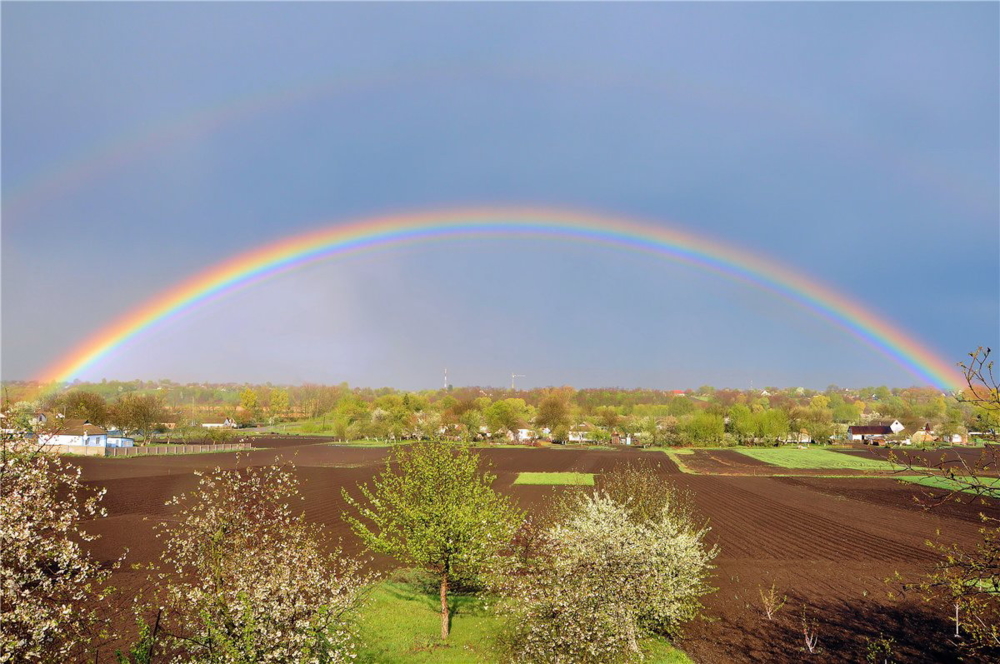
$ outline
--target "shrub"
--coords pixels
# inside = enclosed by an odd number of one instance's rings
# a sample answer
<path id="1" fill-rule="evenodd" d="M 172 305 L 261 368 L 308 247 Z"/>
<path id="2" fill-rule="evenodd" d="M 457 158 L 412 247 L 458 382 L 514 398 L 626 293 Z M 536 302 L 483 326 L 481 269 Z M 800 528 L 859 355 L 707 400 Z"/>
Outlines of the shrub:
<path id="1" fill-rule="evenodd" d="M 359 563 L 323 550 L 323 530 L 294 511 L 288 502 L 299 497 L 298 484 L 290 464 L 202 474 L 197 489 L 167 502 L 180 510 L 170 524 L 161 525 L 158 534 L 168 540 L 156 580 L 165 591 L 156 599 L 164 602 L 162 633 L 167 634 L 167 650 L 172 662 L 236 663 L 265 662 L 345 662 L 354 658 L 353 614 L 361 600 L 366 579 L 359 572 Z"/>
<path id="2" fill-rule="evenodd" d="M 656 516 L 640 522 L 631 517 L 628 507 L 601 493 L 579 499 L 575 509 L 562 521 L 533 539 L 533 551 L 511 557 L 511 566 L 498 576 L 496 587 L 505 598 L 500 608 L 509 618 L 504 640 L 510 660 L 533 662 L 602 662 L 633 661 L 641 658 L 640 640 L 651 634 L 675 635 L 684 622 L 696 616 L 701 605 L 699 599 L 711 589 L 704 583 L 716 552 L 702 543 L 707 529 L 699 529 L 668 504 Z"/>

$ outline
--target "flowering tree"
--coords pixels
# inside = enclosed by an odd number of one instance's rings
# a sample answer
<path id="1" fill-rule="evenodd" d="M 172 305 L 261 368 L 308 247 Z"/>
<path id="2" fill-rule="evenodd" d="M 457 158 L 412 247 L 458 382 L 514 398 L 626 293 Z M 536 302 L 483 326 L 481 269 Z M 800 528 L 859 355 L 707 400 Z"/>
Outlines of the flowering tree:
<path id="1" fill-rule="evenodd" d="M 114 566 L 103 566 L 90 556 L 81 543 L 96 539 L 80 528 L 81 521 L 106 516 L 99 504 L 104 492 L 88 493 L 80 481 L 80 469 L 70 466 L 22 436 L 4 434 L 0 453 L 0 662 L 62 662 L 81 655 L 96 634 L 102 621 L 97 607 L 104 598 L 102 589 Z"/>
<path id="2" fill-rule="evenodd" d="M 699 598 L 711 589 L 705 583 L 716 550 L 707 548 L 702 540 L 707 530 L 694 528 L 683 511 L 664 505 L 656 516 L 642 520 L 625 505 L 602 493 L 582 496 L 571 514 L 535 539 L 535 549 L 529 557 L 512 557 L 512 567 L 499 576 L 496 586 L 505 599 L 500 608 L 509 618 L 506 639 L 511 660 L 530 662 L 608 662 L 641 660 L 640 640 L 651 633 L 674 634 L 682 623 L 694 617 L 700 608 Z"/>
<path id="3" fill-rule="evenodd" d="M 431 442 L 412 445 L 396 453 L 396 468 L 390 462 L 371 488 L 360 486 L 365 502 L 361 503 L 344 491 L 345 500 L 356 509 L 358 516 L 344 516 L 354 531 L 373 550 L 434 572 L 440 580 L 441 622 L 441 638 L 446 639 L 449 633 L 448 593 L 450 584 L 456 575 L 478 573 L 494 561 L 500 549 L 507 544 L 521 518 L 521 513 L 509 500 L 492 489 L 495 476 L 481 470 L 479 457 L 466 448 Z"/>
<path id="4" fill-rule="evenodd" d="M 157 580 L 163 592 L 162 632 L 167 635 L 166 652 L 173 662 L 224 664 L 270 662 L 345 662 L 354 658 L 355 639 L 351 618 L 360 603 L 367 580 L 359 571 L 359 563 L 342 557 L 339 551 L 324 552 L 322 529 L 295 512 L 288 502 L 299 497 L 298 482 L 289 464 L 203 474 L 195 491 L 174 497 L 168 504 L 179 508 L 174 521 L 161 525 L 158 534 L 167 540 Z"/>

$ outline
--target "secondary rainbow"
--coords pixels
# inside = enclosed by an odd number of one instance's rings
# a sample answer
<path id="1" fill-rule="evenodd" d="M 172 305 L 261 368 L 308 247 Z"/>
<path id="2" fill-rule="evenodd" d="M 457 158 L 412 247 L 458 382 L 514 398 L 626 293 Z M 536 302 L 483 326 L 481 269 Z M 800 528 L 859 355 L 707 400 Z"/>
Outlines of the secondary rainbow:
<path id="1" fill-rule="evenodd" d="M 44 383 L 70 381 L 142 333 L 207 302 L 267 278 L 313 262 L 382 247 L 465 238 L 532 238 L 581 242 L 646 253 L 697 266 L 758 287 L 794 303 L 836 325 L 892 360 L 923 382 L 951 391 L 961 385 L 961 376 L 956 369 L 915 338 L 846 295 L 764 257 L 726 245 L 718 241 L 660 224 L 588 213 L 530 208 L 489 208 L 430 212 L 368 218 L 346 223 L 332 223 L 311 232 L 295 235 L 230 258 L 168 289 L 104 327 L 45 370 L 37 380 Z"/>

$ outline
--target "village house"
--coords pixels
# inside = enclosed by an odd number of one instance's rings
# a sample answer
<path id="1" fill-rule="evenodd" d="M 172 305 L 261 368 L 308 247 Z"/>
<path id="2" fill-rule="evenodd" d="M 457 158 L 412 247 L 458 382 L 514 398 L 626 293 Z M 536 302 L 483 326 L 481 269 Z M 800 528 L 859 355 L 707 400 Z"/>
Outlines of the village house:
<path id="1" fill-rule="evenodd" d="M 886 437 L 900 433 L 905 428 L 897 419 L 890 423 L 880 423 L 865 425 L 853 425 L 848 428 L 848 440 L 877 445 L 885 442 Z"/>
<path id="2" fill-rule="evenodd" d="M 207 418 L 201 422 L 201 427 L 211 429 L 222 428 L 237 428 L 237 424 L 234 419 L 229 417 L 221 418 L 213 417 L 215 418 Z"/>
<path id="3" fill-rule="evenodd" d="M 109 435 L 108 431 L 85 420 L 64 418 L 55 426 L 50 427 L 45 431 L 38 433 L 38 442 L 43 445 L 79 446 L 88 447 L 133 447 L 134 441 L 130 438 L 113 435 Z"/>

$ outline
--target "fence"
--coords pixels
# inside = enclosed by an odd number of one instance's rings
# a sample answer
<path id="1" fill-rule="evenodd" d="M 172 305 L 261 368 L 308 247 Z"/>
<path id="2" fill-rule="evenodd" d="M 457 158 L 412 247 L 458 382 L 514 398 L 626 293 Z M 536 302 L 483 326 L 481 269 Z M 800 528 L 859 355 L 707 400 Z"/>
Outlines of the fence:
<path id="1" fill-rule="evenodd" d="M 251 444 L 247 442 L 239 443 L 199 444 L 183 444 L 128 447 L 112 447 L 106 448 L 105 456 L 115 457 L 128 456 L 170 455 L 243 450 L 251 449 Z"/>

